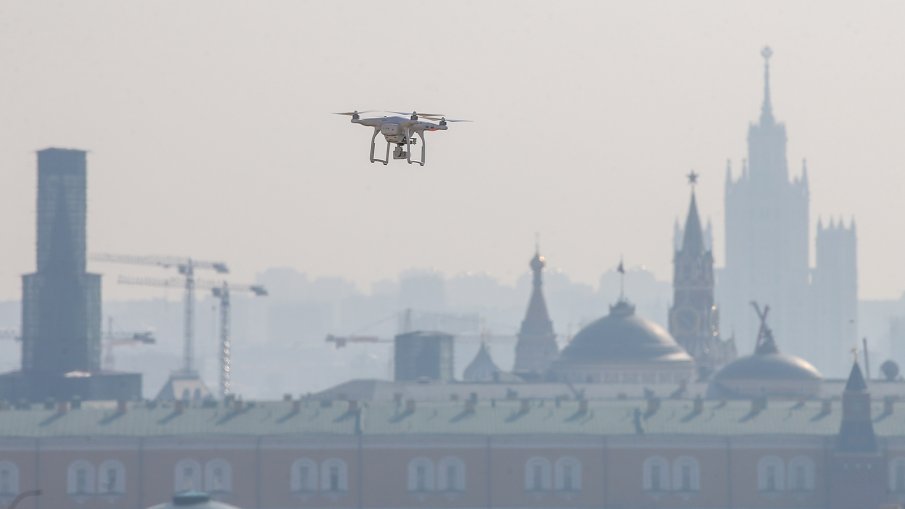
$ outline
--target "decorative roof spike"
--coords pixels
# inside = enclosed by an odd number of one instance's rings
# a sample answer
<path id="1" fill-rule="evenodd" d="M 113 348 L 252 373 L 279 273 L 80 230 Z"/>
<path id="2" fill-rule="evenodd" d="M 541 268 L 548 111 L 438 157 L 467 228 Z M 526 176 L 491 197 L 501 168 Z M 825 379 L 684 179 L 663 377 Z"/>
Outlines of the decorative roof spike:
<path id="1" fill-rule="evenodd" d="M 761 55 L 764 59 L 764 94 L 761 115 L 761 124 L 772 124 L 774 120 L 772 109 L 770 89 L 770 70 L 769 61 L 773 54 L 772 50 L 769 46 L 765 46 L 761 51 Z"/>

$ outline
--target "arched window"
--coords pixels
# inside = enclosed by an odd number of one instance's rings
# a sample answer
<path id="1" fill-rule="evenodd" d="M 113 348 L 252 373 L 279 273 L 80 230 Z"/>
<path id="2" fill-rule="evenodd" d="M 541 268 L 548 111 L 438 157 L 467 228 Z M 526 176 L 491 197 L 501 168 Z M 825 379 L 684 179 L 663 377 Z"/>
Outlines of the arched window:
<path id="1" fill-rule="evenodd" d="M 94 493 L 95 479 L 95 471 L 94 467 L 90 462 L 83 460 L 78 460 L 70 463 L 67 472 L 67 493 L 71 495 L 86 495 Z"/>
<path id="2" fill-rule="evenodd" d="M 581 490 L 582 468 L 580 461 L 573 457 L 560 457 L 555 464 L 555 481 L 554 486 L 557 491 L 561 491 L 572 492 Z"/>
<path id="3" fill-rule="evenodd" d="M 325 460 L 322 464 L 320 476 L 321 482 L 321 491 L 331 493 L 340 493 L 348 491 L 348 472 L 346 462 L 340 459 L 334 458 Z"/>
<path id="4" fill-rule="evenodd" d="M 789 462 L 787 472 L 787 486 L 789 490 L 797 492 L 809 492 L 815 490 L 815 462 L 810 458 L 803 456 L 795 456 Z"/>
<path id="5" fill-rule="evenodd" d="M 302 458 L 297 460 L 292 464 L 290 474 L 290 486 L 292 492 L 303 493 L 312 493 L 316 491 L 318 486 L 317 478 L 318 474 L 317 464 L 312 460 L 308 458 Z"/>
<path id="6" fill-rule="evenodd" d="M 784 491 L 785 487 L 784 482 L 785 478 L 784 463 L 781 458 L 774 456 L 767 456 L 760 459 L 757 466 L 758 490 L 767 493 Z"/>
<path id="7" fill-rule="evenodd" d="M 645 491 L 652 492 L 661 492 L 670 490 L 670 475 L 669 464 L 665 458 L 658 456 L 646 458 L 643 464 L 643 487 Z"/>
<path id="8" fill-rule="evenodd" d="M 891 460 L 889 464 L 889 491 L 900 494 L 905 493 L 905 457 L 898 457 Z"/>
<path id="9" fill-rule="evenodd" d="M 437 481 L 436 485 L 439 491 L 456 492 L 465 492 L 465 464 L 460 458 L 454 457 L 445 457 L 438 462 L 437 475 Z"/>
<path id="10" fill-rule="evenodd" d="M 552 485 L 551 480 L 551 465 L 548 459 L 540 457 L 535 457 L 528 460 L 525 465 L 525 481 L 524 486 L 526 491 L 539 492 L 551 490 Z"/>
<path id="11" fill-rule="evenodd" d="M 97 492 L 101 494 L 125 494 L 125 468 L 122 462 L 115 460 L 108 460 L 101 463 L 98 470 L 98 485 Z"/>
<path id="12" fill-rule="evenodd" d="M 700 490 L 700 466 L 698 460 L 692 457 L 686 456 L 682 456 L 675 459 L 672 467 L 673 479 L 672 486 L 673 490 L 684 492 L 696 492 Z"/>
<path id="13" fill-rule="evenodd" d="M 19 470 L 16 464 L 9 461 L 0 461 L 0 497 L 15 497 L 19 492 Z"/>
<path id="14" fill-rule="evenodd" d="M 409 461 L 408 465 L 407 486 L 409 492 L 422 492 L 433 491 L 434 487 L 434 466 L 432 460 L 425 458 L 416 458 Z"/>
<path id="15" fill-rule="evenodd" d="M 211 493 L 228 493 L 232 491 L 232 475 L 231 466 L 225 459 L 214 459 L 207 462 L 205 466 L 205 489 Z"/>
<path id="16" fill-rule="evenodd" d="M 193 490 L 202 490 L 202 473 L 200 463 L 192 459 L 183 459 L 176 463 L 174 470 L 174 492 L 181 492 Z"/>

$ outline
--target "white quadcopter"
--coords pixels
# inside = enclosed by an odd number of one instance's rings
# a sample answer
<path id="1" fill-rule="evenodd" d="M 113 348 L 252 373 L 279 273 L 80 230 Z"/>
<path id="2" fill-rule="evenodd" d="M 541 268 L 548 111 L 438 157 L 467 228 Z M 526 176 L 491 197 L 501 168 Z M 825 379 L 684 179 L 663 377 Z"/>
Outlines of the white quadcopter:
<path id="1" fill-rule="evenodd" d="M 393 154 L 393 159 L 406 159 L 409 164 L 417 163 L 423 166 L 425 162 L 426 143 L 424 136 L 424 131 L 431 131 L 446 130 L 448 122 L 469 122 L 469 120 L 455 119 L 447 119 L 441 114 L 429 114 L 412 112 L 409 117 L 395 116 L 387 116 L 361 119 L 360 114 L 374 111 L 351 112 L 335 113 L 339 115 L 351 116 L 351 122 L 374 128 L 371 142 L 370 157 L 370 163 L 381 162 L 385 165 L 389 163 L 390 145 L 396 144 Z M 383 134 L 387 143 L 385 159 L 374 159 L 375 141 L 378 134 Z M 411 145 L 418 144 L 415 135 L 422 139 L 421 161 L 411 161 Z M 408 113 L 400 112 L 388 112 L 400 115 L 408 115 Z M 423 118 L 437 123 L 427 122 L 418 118 Z"/>

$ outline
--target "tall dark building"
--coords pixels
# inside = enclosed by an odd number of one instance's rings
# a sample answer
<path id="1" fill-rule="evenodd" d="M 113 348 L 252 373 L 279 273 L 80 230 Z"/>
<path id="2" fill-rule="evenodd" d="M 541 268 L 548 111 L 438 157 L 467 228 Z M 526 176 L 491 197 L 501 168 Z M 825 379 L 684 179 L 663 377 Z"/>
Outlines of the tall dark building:
<path id="1" fill-rule="evenodd" d="M 394 380 L 399 381 L 418 381 L 425 380 L 449 382 L 454 380 L 454 337 L 449 334 L 438 332 L 415 331 L 396 335 L 394 342 Z"/>
<path id="2" fill-rule="evenodd" d="M 540 255 L 538 249 L 529 264 L 533 274 L 533 287 L 525 317 L 521 325 L 516 346 L 514 367 L 513 372 L 521 377 L 531 379 L 540 379 L 558 355 L 558 348 L 552 322 L 549 316 L 542 288 L 542 272 L 546 264 L 544 257 Z"/>
<path id="3" fill-rule="evenodd" d="M 674 254 L 673 303 L 669 313 L 669 332 L 694 359 L 701 377 L 706 378 L 722 366 L 734 360 L 736 356 L 734 340 L 722 340 L 720 336 L 718 311 L 714 298 L 713 252 L 708 248 L 698 211 L 693 187 L 685 227 L 681 231 L 681 243 Z M 693 171 L 688 177 L 690 185 L 694 186 L 698 177 Z"/>
<path id="4" fill-rule="evenodd" d="M 141 380 L 138 374 L 100 373 L 101 331 L 101 283 L 99 274 L 86 273 L 86 152 L 78 150 L 49 148 L 38 152 L 37 239 L 37 272 L 23 275 L 22 320 L 22 371 L 0 377 L 0 391 L 6 399 L 24 400 L 67 399 L 77 397 L 84 399 L 133 399 L 141 396 Z"/>

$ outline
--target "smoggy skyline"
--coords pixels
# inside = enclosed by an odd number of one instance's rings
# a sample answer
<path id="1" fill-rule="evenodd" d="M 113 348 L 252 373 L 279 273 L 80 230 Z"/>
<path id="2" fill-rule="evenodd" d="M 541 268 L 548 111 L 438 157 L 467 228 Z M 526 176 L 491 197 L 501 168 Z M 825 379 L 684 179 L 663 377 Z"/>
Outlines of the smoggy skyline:
<path id="1" fill-rule="evenodd" d="M 0 108 L 0 234 L 5 239 L 5 263 L 0 266 L 0 299 L 19 299 L 21 274 L 35 269 L 35 150 L 50 146 L 88 149 L 88 243 L 90 252 L 185 255 L 228 262 L 240 282 L 272 266 L 290 266 L 313 276 L 339 275 L 364 287 L 411 267 L 432 267 L 444 273 L 485 272 L 508 283 L 525 273 L 537 231 L 551 267 L 592 285 L 624 255 L 627 265 L 648 267 L 663 281 L 671 278 L 673 223 L 684 215 L 689 198 L 684 176 L 692 168 L 701 174 L 697 197 L 702 216 L 713 220 L 716 263 L 724 261 L 723 190 L 727 158 L 737 176 L 746 153 L 747 124 L 757 119 L 762 97 L 762 45 L 772 46 L 771 76 L 774 113 L 787 127 L 789 172 L 796 176 L 807 157 L 811 188 L 811 237 L 818 217 L 857 218 L 859 245 L 859 282 L 861 298 L 897 298 L 905 288 L 905 275 L 895 270 L 905 254 L 900 192 L 904 178 L 905 69 L 897 50 L 905 45 L 899 25 L 905 6 L 887 1 L 857 12 L 842 3 L 770 2 L 731 7 L 715 1 L 677 4 L 646 2 L 632 4 L 512 2 L 409 5 L 392 11 L 382 4 L 285 2 L 89 3 L 0 4 L 0 65 L 4 70 Z M 428 164 L 422 168 L 395 162 L 386 167 L 367 163 L 369 132 L 329 112 L 353 109 L 429 109 L 477 121 L 428 136 Z M 135 295 L 107 279 L 104 296 Z M 91 269 L 106 272 L 148 272 L 95 264 Z"/>

